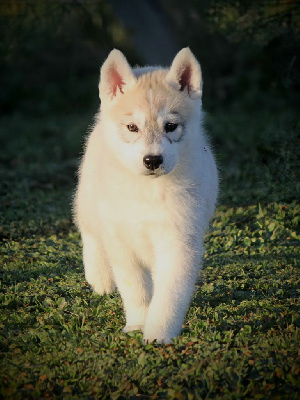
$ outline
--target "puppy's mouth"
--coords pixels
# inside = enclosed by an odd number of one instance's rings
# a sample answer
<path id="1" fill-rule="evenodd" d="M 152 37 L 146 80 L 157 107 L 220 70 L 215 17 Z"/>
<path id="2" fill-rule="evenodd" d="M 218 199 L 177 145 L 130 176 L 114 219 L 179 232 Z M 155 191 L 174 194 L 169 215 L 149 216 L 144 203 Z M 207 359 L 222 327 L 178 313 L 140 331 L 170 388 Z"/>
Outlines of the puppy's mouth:
<path id="1" fill-rule="evenodd" d="M 149 171 L 145 171 L 145 176 L 147 176 L 157 178 L 161 176 L 166 175 L 166 170 L 165 172 L 164 168 L 161 168 L 157 169 Z"/>
<path id="2" fill-rule="evenodd" d="M 151 172 L 147 175 L 149 176 L 156 177 L 156 178 L 162 175 L 163 174 L 159 174 L 155 172 Z"/>
<path id="3" fill-rule="evenodd" d="M 145 176 L 158 177 L 162 175 L 161 173 L 158 173 L 154 171 L 150 171 L 152 172 L 147 172 L 144 174 Z"/>

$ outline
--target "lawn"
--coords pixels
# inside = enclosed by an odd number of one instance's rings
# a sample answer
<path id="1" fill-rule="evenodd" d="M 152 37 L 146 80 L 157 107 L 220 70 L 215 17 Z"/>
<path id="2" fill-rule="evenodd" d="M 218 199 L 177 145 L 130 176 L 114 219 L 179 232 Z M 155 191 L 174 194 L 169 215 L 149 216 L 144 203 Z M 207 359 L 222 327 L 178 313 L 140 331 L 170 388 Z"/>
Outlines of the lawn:
<path id="1" fill-rule="evenodd" d="M 206 117 L 220 167 L 222 192 L 216 214 L 207 237 L 204 267 L 182 330 L 182 335 L 175 340 L 173 345 L 142 344 L 142 335 L 137 332 L 123 335 L 124 317 L 119 293 L 100 297 L 92 292 L 84 279 L 80 237 L 72 222 L 70 205 L 76 181 L 76 168 L 91 115 L 35 115 L 15 114 L 1 119 L 1 203 L 0 226 L 1 247 L 0 342 L 0 399 L 123 399 L 127 398 L 158 399 L 300 399 L 299 309 L 300 267 L 300 152 L 299 121 L 295 114 L 261 110 L 256 114 L 233 108 L 225 111 L 217 110 Z"/>

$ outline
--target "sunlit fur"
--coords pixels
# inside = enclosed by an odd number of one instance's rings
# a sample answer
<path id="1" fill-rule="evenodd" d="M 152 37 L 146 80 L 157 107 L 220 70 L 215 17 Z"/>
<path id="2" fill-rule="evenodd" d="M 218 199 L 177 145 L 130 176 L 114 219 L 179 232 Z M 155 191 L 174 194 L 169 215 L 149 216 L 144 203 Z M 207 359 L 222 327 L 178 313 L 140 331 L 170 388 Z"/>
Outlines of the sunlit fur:
<path id="1" fill-rule="evenodd" d="M 201 94 L 202 82 L 200 66 L 189 49 L 183 49 L 175 58 L 170 69 L 146 67 L 132 70 L 121 52 L 113 50 L 101 69 L 100 89 L 101 107 L 92 132 L 89 136 L 79 172 L 79 182 L 74 204 L 75 220 L 80 230 L 83 243 L 83 259 L 86 279 L 98 294 L 110 293 L 117 287 L 121 295 L 126 315 L 125 332 L 141 328 L 145 340 L 166 343 L 179 334 L 201 266 L 204 249 L 203 238 L 214 211 L 218 184 L 217 171 L 214 160 L 202 128 Z M 143 157 L 149 155 L 163 155 L 163 165 L 151 172 L 144 166 Z M 181 74 L 186 66 L 193 72 L 187 89 L 180 91 Z M 164 130 L 166 122 L 179 123 L 174 133 L 166 134 Z M 130 132 L 127 125 L 134 123 L 138 128 L 138 132 Z"/>

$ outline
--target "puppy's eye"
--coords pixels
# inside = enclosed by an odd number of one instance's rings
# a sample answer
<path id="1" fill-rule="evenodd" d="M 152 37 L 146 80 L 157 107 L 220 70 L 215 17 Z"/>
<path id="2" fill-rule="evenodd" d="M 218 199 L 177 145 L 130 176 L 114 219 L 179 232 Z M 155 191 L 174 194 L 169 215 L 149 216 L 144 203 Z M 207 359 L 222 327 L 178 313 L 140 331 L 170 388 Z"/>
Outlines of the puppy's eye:
<path id="1" fill-rule="evenodd" d="M 165 131 L 166 133 L 175 131 L 178 126 L 178 124 L 176 123 L 171 123 L 169 122 L 165 124 Z"/>
<path id="2" fill-rule="evenodd" d="M 138 128 L 135 124 L 131 123 L 132 124 L 127 125 L 127 129 L 132 132 L 138 132 Z"/>

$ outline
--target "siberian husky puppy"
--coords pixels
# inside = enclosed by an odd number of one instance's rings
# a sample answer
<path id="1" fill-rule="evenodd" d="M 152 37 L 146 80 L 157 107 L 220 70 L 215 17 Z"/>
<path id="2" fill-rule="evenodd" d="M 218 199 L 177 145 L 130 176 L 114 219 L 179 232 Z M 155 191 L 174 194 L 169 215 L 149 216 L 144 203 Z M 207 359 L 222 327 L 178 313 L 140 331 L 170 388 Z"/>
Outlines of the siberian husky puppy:
<path id="1" fill-rule="evenodd" d="M 123 54 L 117 50 L 112 51 L 102 66 L 99 86 L 101 105 L 93 130 L 89 136 L 79 171 L 79 182 L 74 203 L 75 221 L 81 233 L 83 245 L 83 258 L 86 280 L 99 295 L 111 293 L 117 287 L 121 295 L 126 315 L 125 332 L 141 328 L 145 342 L 170 343 L 171 339 L 180 334 L 181 328 L 201 266 L 204 249 L 203 238 L 215 209 L 218 189 L 218 180 L 216 164 L 202 127 L 201 97 L 202 93 L 202 77 L 200 65 L 188 47 L 184 48 L 176 56 L 169 69 L 157 67 L 131 68 Z"/>

